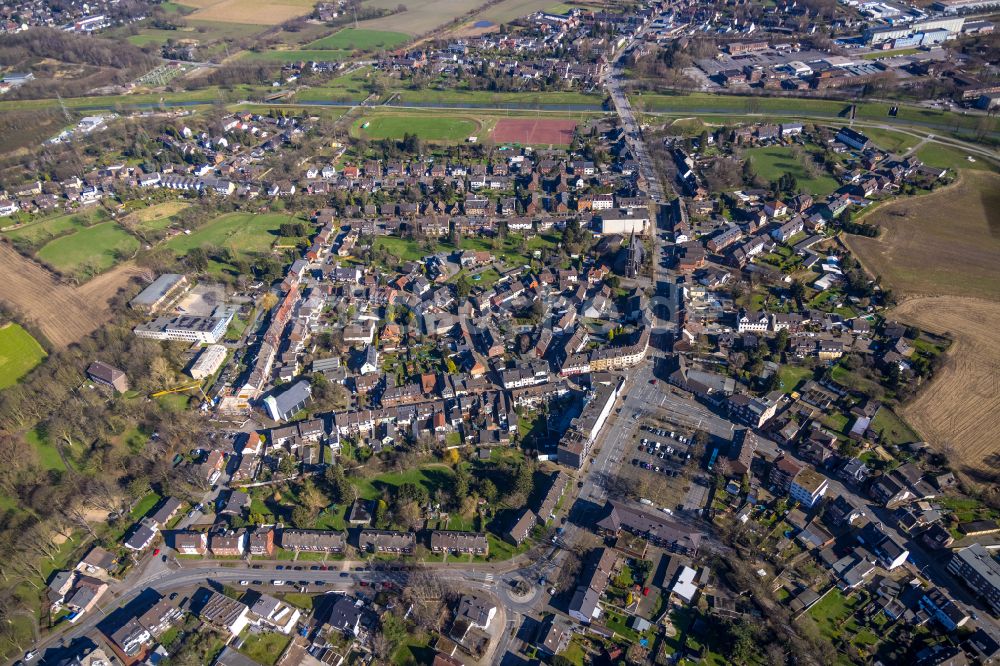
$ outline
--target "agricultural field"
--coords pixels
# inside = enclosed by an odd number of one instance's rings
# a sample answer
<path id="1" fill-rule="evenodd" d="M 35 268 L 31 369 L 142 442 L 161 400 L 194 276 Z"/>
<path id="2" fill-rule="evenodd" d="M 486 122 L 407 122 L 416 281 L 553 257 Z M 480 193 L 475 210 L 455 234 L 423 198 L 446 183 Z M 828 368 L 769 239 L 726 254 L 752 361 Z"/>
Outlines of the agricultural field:
<path id="1" fill-rule="evenodd" d="M 952 463 L 978 481 L 996 483 L 996 470 L 1000 468 L 1000 439 L 994 435 L 1000 431 L 1000 348 L 996 345 L 997 332 L 1000 328 L 1000 302 L 952 296 L 930 296 L 909 299 L 895 309 L 892 315 L 900 320 L 937 334 L 947 334 L 956 341 L 944 356 L 945 362 L 928 387 L 900 410 L 902 416 L 922 437 L 947 454 Z"/>
<path id="2" fill-rule="evenodd" d="M 940 295 L 970 296 L 1000 300 L 1000 237 L 1000 174 L 962 171 L 959 182 L 928 195 L 896 201 L 879 208 L 863 218 L 864 222 L 879 225 L 883 229 L 878 238 L 846 237 L 848 245 L 872 274 L 879 275 L 898 293 L 907 296 Z"/>
<path id="3" fill-rule="evenodd" d="M 190 16 L 192 19 L 242 24 L 263 25 L 277 25 L 294 18 L 308 14 L 312 11 L 314 4 L 313 0 L 184 0 L 178 4 L 196 9 Z"/>
<path id="4" fill-rule="evenodd" d="M 539 11 L 568 11 L 569 7 L 552 0 L 500 0 L 502 1 L 492 5 L 476 15 L 475 20 L 487 20 L 497 24 L 506 23 Z"/>
<path id="5" fill-rule="evenodd" d="M 808 152 L 803 149 L 801 155 L 795 155 L 793 148 L 778 146 L 769 146 L 746 150 L 746 156 L 750 161 L 756 174 L 767 182 L 775 181 L 785 173 L 790 173 L 796 178 L 801 189 L 816 196 L 825 196 L 839 187 L 839 183 L 823 171 L 821 166 L 815 164 L 811 175 L 805 161 L 810 158 Z"/>
<path id="6" fill-rule="evenodd" d="M 427 141 L 460 142 L 472 135 L 476 135 L 480 129 L 479 122 L 470 118 L 451 115 L 387 114 L 380 114 L 359 118 L 352 128 L 355 133 L 370 139 L 401 139 L 405 133 L 414 133 L 421 139 Z M 361 127 L 365 122 L 369 123 L 368 127 Z"/>
<path id="7" fill-rule="evenodd" d="M 29 318 L 55 347 L 63 348 L 90 333 L 110 318 L 108 300 L 131 279 L 142 272 L 131 262 L 126 262 L 79 286 L 73 286 L 60 281 L 48 270 L 19 254 L 5 243 L 0 243 L 0 262 L 6 267 L 6 278 L 0 282 L 0 299 L 15 306 Z"/>
<path id="8" fill-rule="evenodd" d="M 139 241 L 116 223 L 108 221 L 94 225 L 50 241 L 40 248 L 36 254 L 37 258 L 64 274 L 80 277 L 91 277 L 112 267 L 124 259 L 132 256 L 139 247 Z"/>
<path id="9" fill-rule="evenodd" d="M 236 40 L 249 37 L 261 31 L 261 25 L 185 18 L 178 22 L 182 24 L 175 30 L 166 30 L 142 27 L 136 34 L 126 36 L 127 41 L 136 46 L 142 47 L 152 44 L 161 45 L 170 40 L 178 42 L 189 40 L 202 44 L 223 40 Z"/>
<path id="10" fill-rule="evenodd" d="M 0 326 L 0 389 L 6 388 L 16 383 L 43 360 L 47 354 L 40 344 L 24 329 L 16 323 L 7 323 Z"/>
<path id="11" fill-rule="evenodd" d="M 990 173 L 965 171 L 954 185 L 922 197 L 898 201 L 878 209 L 865 220 L 886 227 L 878 239 L 847 237 L 848 244 L 869 271 L 883 275 L 883 283 L 901 295 L 904 302 L 893 311 L 892 316 L 922 329 L 956 340 L 944 356 L 945 362 L 929 386 L 899 412 L 924 440 L 937 444 L 976 479 L 976 472 L 997 468 L 1000 440 L 986 435 L 999 429 L 1000 397 L 997 386 L 1000 351 L 995 343 L 1000 322 L 1000 240 L 995 233 L 1000 225 L 1000 176 Z"/>
<path id="12" fill-rule="evenodd" d="M 430 32 L 483 5 L 483 0 L 412 0 L 404 4 L 406 11 L 379 18 L 363 21 L 359 25 L 365 29 L 400 32 L 415 36 Z M 365 6 L 394 10 L 402 4 L 394 0 L 369 0 Z"/>
<path id="13" fill-rule="evenodd" d="M 408 34 L 396 32 L 346 28 L 326 37 L 317 40 L 306 45 L 309 49 L 336 50 L 359 50 L 392 49 L 402 45 L 411 40 Z"/>
<path id="14" fill-rule="evenodd" d="M 183 254 L 194 248 L 207 246 L 226 247 L 238 253 L 263 253 L 269 251 L 279 236 L 278 230 L 282 223 L 299 220 L 295 216 L 278 213 L 257 215 L 245 213 L 232 213 L 221 216 L 188 234 L 175 236 L 166 242 L 166 246 L 178 253 Z"/>

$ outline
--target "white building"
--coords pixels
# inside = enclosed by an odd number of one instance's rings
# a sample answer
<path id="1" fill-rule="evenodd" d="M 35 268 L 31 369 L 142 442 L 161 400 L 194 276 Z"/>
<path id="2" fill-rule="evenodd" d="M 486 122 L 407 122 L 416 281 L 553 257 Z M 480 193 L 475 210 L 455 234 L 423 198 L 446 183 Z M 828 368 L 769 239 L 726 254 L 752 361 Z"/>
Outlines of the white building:
<path id="1" fill-rule="evenodd" d="M 219 369 L 225 360 L 227 355 L 227 351 L 226 347 L 220 344 L 212 344 L 203 350 L 191 367 L 189 371 L 190 376 L 195 379 L 203 379 L 212 375 Z"/>
<path id="2" fill-rule="evenodd" d="M 829 479 L 810 469 L 804 469 L 798 473 L 790 484 L 789 493 L 792 498 L 807 508 L 812 508 L 825 494 L 829 487 Z"/>

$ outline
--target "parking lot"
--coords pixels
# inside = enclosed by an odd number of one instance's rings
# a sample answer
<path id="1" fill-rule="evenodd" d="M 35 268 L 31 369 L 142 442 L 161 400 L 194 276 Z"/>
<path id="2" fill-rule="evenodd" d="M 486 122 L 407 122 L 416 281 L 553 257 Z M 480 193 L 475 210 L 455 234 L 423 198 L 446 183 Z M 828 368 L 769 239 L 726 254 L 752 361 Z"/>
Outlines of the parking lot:
<path id="1" fill-rule="evenodd" d="M 617 477 L 619 488 L 641 499 L 647 500 L 659 507 L 673 510 L 683 504 L 691 485 L 688 477 L 694 470 L 694 463 L 688 456 L 688 446 L 679 438 L 688 436 L 674 431 L 674 437 L 670 437 L 670 431 L 647 423 L 638 430 L 623 452 L 623 463 Z"/>

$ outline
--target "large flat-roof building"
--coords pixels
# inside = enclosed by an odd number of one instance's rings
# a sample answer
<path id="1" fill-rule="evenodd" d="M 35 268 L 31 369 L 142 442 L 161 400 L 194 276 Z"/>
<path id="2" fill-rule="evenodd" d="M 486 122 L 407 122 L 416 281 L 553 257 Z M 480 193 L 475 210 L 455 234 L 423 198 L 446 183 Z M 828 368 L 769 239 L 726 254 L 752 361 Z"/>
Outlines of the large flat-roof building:
<path id="1" fill-rule="evenodd" d="M 957 576 L 972 590 L 985 600 L 996 613 L 1000 613 L 1000 564 L 982 544 L 975 544 L 957 551 L 953 556 L 948 565 L 948 570 Z"/>
<path id="2" fill-rule="evenodd" d="M 166 305 L 170 300 L 188 285 L 186 277 L 181 274 L 162 274 L 128 303 L 131 308 L 147 312 L 156 312 Z"/>
<path id="3" fill-rule="evenodd" d="M 216 315 L 208 317 L 194 316 L 160 317 L 151 322 L 137 326 L 132 330 L 137 337 L 165 341 L 180 341 L 184 342 L 214 344 L 220 341 L 224 335 L 235 313 L 232 309 L 224 309 Z"/>

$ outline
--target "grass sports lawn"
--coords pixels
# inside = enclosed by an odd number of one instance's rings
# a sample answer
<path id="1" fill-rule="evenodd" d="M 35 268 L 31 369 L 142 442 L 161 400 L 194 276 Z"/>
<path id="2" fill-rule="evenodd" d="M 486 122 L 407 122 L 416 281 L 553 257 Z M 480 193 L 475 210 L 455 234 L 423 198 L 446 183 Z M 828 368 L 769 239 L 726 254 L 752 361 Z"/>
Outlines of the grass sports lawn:
<path id="1" fill-rule="evenodd" d="M 0 389 L 6 388 L 14 384 L 42 361 L 47 354 L 40 344 L 24 329 L 16 323 L 8 323 L 0 326 Z"/>
<path id="2" fill-rule="evenodd" d="M 241 253 L 262 252 L 269 251 L 277 238 L 280 225 L 285 222 L 302 221 L 293 215 L 281 213 L 256 214 L 244 213 L 229 213 L 211 221 L 188 235 L 175 236 L 166 242 L 166 246 L 179 253 L 186 253 L 193 248 L 207 246 L 222 246 Z"/>
<path id="3" fill-rule="evenodd" d="M 805 154 L 801 159 L 797 159 L 793 153 L 791 148 L 779 146 L 770 146 L 746 150 L 746 155 L 752 162 L 753 168 L 760 177 L 768 181 L 776 180 L 785 173 L 790 173 L 794 175 L 802 189 L 812 194 L 822 196 L 830 193 L 839 187 L 838 181 L 824 173 L 814 178 L 809 177 L 802 160 L 807 159 Z M 817 171 L 822 169 L 817 164 Z"/>
<path id="4" fill-rule="evenodd" d="M 398 32 L 346 28 L 308 44 L 306 48 L 315 49 L 332 49 L 336 50 L 343 49 L 360 50 L 381 49 L 391 49 L 406 43 L 411 39 L 409 35 Z"/>
<path id="5" fill-rule="evenodd" d="M 355 122 L 352 129 L 357 133 L 371 139 L 401 139 L 405 133 L 415 133 L 420 139 L 428 141 L 464 141 L 468 136 L 476 135 L 481 126 L 477 121 L 461 117 L 434 115 L 405 115 L 382 114 L 362 118 Z M 365 129 L 361 127 L 366 121 L 370 124 Z"/>
<path id="6" fill-rule="evenodd" d="M 110 268 L 118 262 L 121 255 L 131 256 L 139 247 L 139 241 L 115 223 L 110 221 L 91 226 L 53 240 L 45 244 L 36 254 L 38 258 L 63 273 L 94 275 Z"/>

